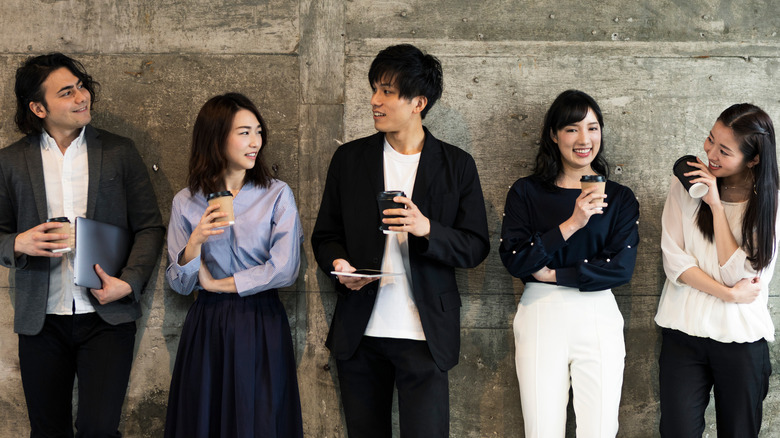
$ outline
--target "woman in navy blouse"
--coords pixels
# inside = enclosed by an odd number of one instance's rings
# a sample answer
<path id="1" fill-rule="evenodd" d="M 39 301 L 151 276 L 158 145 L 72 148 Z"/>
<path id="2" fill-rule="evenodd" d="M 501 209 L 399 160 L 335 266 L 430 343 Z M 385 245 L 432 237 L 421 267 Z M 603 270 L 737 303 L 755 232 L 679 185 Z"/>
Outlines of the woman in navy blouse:
<path id="1" fill-rule="evenodd" d="M 501 259 L 510 273 L 524 282 L 525 286 L 513 324 L 516 349 L 516 368 L 519 382 L 526 437 L 564 437 L 569 388 L 573 388 L 578 437 L 615 437 L 618 429 L 618 415 L 625 355 L 622 318 L 610 288 L 627 283 L 633 274 L 638 240 L 638 202 L 630 189 L 612 181 L 606 181 L 605 195 L 594 192 L 595 188 L 581 190 L 580 180 L 583 175 L 608 175 L 608 166 L 603 154 L 604 144 L 602 138 L 603 120 L 600 108 L 593 98 L 580 91 L 568 90 L 558 96 L 546 114 L 533 175 L 515 181 L 507 196 L 500 249 Z"/>
<path id="2" fill-rule="evenodd" d="M 303 234 L 292 192 L 285 183 L 272 178 L 264 162 L 262 152 L 267 146 L 267 131 L 262 117 L 254 104 L 242 94 L 231 93 L 211 98 L 199 112 L 194 126 L 187 187 L 174 197 L 168 235 L 169 265 L 165 274 L 171 288 L 182 295 L 200 291 L 185 320 L 172 377 L 165 431 L 165 437 L 302 437 L 302 423 L 295 362 L 288 319 L 275 289 L 293 284 L 297 278 Z M 225 220 L 226 214 L 207 204 L 206 194 L 229 190 L 233 196 L 235 222 L 231 225 Z"/>

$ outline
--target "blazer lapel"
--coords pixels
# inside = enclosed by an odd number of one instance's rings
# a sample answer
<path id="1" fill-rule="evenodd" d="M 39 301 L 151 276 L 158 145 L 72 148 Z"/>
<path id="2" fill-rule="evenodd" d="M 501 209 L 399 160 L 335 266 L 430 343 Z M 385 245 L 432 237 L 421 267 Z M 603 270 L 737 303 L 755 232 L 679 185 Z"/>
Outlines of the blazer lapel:
<path id="1" fill-rule="evenodd" d="M 365 243 L 374 250 L 374 254 L 380 256 L 375 260 L 381 260 L 381 256 L 384 252 L 384 246 L 386 241 L 385 236 L 378 228 L 381 217 L 376 197 L 381 192 L 385 190 L 384 177 L 384 156 L 383 152 L 384 148 L 384 133 L 378 132 L 370 138 L 368 142 L 365 146 L 365 150 L 360 160 L 355 162 L 358 167 L 357 172 L 364 172 L 365 179 L 361 178 L 360 180 L 369 182 L 370 198 L 366 199 L 372 204 L 371 210 L 366 210 L 366 214 L 373 210 L 372 216 L 364 223 L 369 227 L 367 236 L 373 236 Z M 353 193 L 364 193 L 365 187 L 355 187 Z M 372 268 L 379 269 L 380 266 L 378 262 Z"/>
<path id="2" fill-rule="evenodd" d="M 412 200 L 420 209 L 423 214 L 427 214 L 427 209 L 428 193 L 431 183 L 436 177 L 441 168 L 441 157 L 442 151 L 440 142 L 424 126 L 425 138 L 424 143 L 419 162 L 412 196 Z"/>
<path id="3" fill-rule="evenodd" d="M 97 132 L 91 125 L 87 125 L 85 134 L 88 156 L 88 172 L 89 176 L 88 187 L 87 210 L 86 214 L 88 218 L 93 218 L 96 205 L 96 200 L 99 190 L 100 177 L 103 158 L 103 148 Z"/>
<path id="4" fill-rule="evenodd" d="M 41 153 L 40 139 L 40 135 L 31 135 L 26 138 L 30 145 L 25 152 L 25 158 L 31 183 L 35 203 L 40 223 L 45 222 L 48 218 L 47 203 Z"/>
<path id="5" fill-rule="evenodd" d="M 385 190 L 384 177 L 384 158 L 383 154 L 384 142 L 384 134 L 380 132 L 371 137 L 365 153 L 363 161 L 359 164 L 363 170 L 367 173 L 367 178 L 371 183 L 375 195 Z M 378 204 L 376 208 L 378 213 Z"/>

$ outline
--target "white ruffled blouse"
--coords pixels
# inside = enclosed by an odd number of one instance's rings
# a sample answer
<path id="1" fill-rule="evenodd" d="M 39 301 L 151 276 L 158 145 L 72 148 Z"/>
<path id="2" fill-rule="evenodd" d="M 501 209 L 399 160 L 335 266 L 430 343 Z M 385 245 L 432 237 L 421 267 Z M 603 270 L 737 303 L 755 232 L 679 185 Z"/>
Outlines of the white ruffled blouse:
<path id="1" fill-rule="evenodd" d="M 774 327 L 768 308 L 768 286 L 772 278 L 777 257 L 777 248 L 769 265 L 758 274 L 752 267 L 743 249 L 739 248 L 723 266 L 719 266 L 715 243 L 707 240 L 695 224 L 697 209 L 701 200 L 690 197 L 677 179 L 673 179 L 662 215 L 662 241 L 663 265 L 667 277 L 661 296 L 655 321 L 659 326 L 678 330 L 692 336 L 705 337 L 721 342 L 753 342 L 763 338 L 769 341 L 774 341 Z M 742 279 L 759 276 L 762 288 L 756 300 L 749 304 L 728 303 L 680 282 L 679 277 L 683 272 L 695 265 L 716 281 L 730 287 Z M 741 248 L 741 226 L 746 203 L 723 202 L 728 222 L 737 243 Z M 776 224 L 776 238 L 780 235 Z"/>

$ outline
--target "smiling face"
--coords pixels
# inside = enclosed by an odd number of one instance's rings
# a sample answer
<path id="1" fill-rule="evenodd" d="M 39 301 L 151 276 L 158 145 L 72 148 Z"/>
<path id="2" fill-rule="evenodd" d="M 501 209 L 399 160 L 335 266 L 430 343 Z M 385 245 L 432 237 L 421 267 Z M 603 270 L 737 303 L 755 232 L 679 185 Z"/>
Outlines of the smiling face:
<path id="1" fill-rule="evenodd" d="M 746 162 L 744 154 L 741 150 L 739 140 L 736 138 L 732 129 L 724 125 L 721 121 L 717 121 L 713 127 L 704 143 L 704 149 L 707 155 L 709 169 L 712 174 L 727 181 L 745 181 L 750 171 L 749 168 L 756 164 L 758 160 L 758 156 L 750 163 Z"/>
<path id="2" fill-rule="evenodd" d="M 254 167 L 256 162 L 257 156 L 262 146 L 262 127 L 256 116 L 250 111 L 245 109 L 241 109 L 234 115 L 232 126 L 227 138 L 226 145 L 226 154 L 228 161 L 228 171 L 245 171 Z"/>
<path id="3" fill-rule="evenodd" d="M 31 102 L 29 106 L 31 111 L 38 117 L 42 119 L 46 130 L 54 139 L 77 137 L 79 130 L 91 122 L 90 105 L 90 94 L 79 79 L 65 66 L 52 72 L 41 85 L 44 92 L 44 102 Z"/>
<path id="4" fill-rule="evenodd" d="M 573 172 L 578 174 L 593 173 L 591 165 L 600 149 L 602 132 L 598 119 L 592 109 L 589 109 L 584 119 L 564 127 L 551 135 L 552 139 L 558 146 L 560 152 L 563 172 L 568 173 Z"/>
<path id="5" fill-rule="evenodd" d="M 378 131 L 386 133 L 399 133 L 422 124 L 420 113 L 427 102 L 425 96 L 420 96 L 407 99 L 400 96 L 398 87 L 393 84 L 391 80 L 384 78 L 372 85 L 372 91 L 371 104 L 375 126 Z"/>

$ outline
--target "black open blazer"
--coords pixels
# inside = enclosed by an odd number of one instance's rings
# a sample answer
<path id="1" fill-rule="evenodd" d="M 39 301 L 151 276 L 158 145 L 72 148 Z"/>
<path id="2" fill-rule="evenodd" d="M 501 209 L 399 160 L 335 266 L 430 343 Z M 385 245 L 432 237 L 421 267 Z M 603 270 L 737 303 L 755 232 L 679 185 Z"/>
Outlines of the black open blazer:
<path id="1" fill-rule="evenodd" d="M 473 268 L 485 259 L 490 250 L 484 201 L 475 162 L 469 154 L 434 137 L 425 128 L 425 139 L 416 176 L 412 200 L 431 223 L 430 240 L 409 235 L 409 249 L 413 293 L 429 348 L 438 367 L 445 371 L 457 365 L 460 345 L 460 311 L 461 301 L 456 282 L 454 268 Z M 312 236 L 313 250 L 319 266 L 327 273 L 333 270 L 332 261 L 342 257 L 356 268 L 380 268 L 386 237 L 379 229 L 381 215 L 375 198 L 384 189 L 383 160 L 384 133 L 377 134 L 347 143 L 337 149 L 330 164 L 321 205 Z M 339 295 L 326 345 L 337 359 L 344 360 L 353 355 L 363 335 L 374 306 L 378 282 L 372 282 L 358 291 L 351 291 L 336 281 L 336 289 Z"/>

